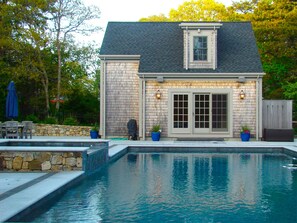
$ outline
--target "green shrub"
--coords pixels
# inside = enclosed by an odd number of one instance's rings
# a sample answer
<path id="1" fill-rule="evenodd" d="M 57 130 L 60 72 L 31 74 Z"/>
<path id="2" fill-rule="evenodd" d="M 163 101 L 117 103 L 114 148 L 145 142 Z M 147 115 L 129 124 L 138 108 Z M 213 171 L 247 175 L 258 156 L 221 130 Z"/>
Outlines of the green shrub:
<path id="1" fill-rule="evenodd" d="M 38 123 L 39 121 L 38 117 L 36 115 L 32 114 L 28 115 L 27 115 L 25 119 L 27 121 L 33 121 L 34 123 Z"/>
<path id="2" fill-rule="evenodd" d="M 73 117 L 67 117 L 66 119 L 65 117 L 63 124 L 66 125 L 70 125 L 75 126 L 79 124 L 77 120 L 78 119 L 76 119 Z"/>
<path id="3" fill-rule="evenodd" d="M 99 127 L 97 123 L 95 123 L 93 127 L 92 126 L 91 131 L 97 131 L 98 132 L 99 131 Z"/>
<path id="4" fill-rule="evenodd" d="M 47 117 L 44 121 L 45 124 L 57 124 L 58 122 L 56 118 L 54 117 Z"/>
<path id="5" fill-rule="evenodd" d="M 154 125 L 151 130 L 151 132 L 160 132 L 161 130 L 161 129 L 160 125 Z"/>

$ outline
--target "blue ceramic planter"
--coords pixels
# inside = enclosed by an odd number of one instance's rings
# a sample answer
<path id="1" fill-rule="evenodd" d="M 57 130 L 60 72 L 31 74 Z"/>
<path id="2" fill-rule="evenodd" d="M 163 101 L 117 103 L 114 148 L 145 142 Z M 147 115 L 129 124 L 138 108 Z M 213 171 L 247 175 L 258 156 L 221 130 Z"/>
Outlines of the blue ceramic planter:
<path id="1" fill-rule="evenodd" d="M 153 141 L 159 141 L 160 139 L 160 132 L 152 132 L 151 135 Z"/>
<path id="2" fill-rule="evenodd" d="M 90 133 L 91 139 L 97 139 L 98 137 L 98 131 L 91 130 Z"/>
<path id="3" fill-rule="evenodd" d="M 240 133 L 241 139 L 243 141 L 249 141 L 250 137 L 250 133 Z"/>

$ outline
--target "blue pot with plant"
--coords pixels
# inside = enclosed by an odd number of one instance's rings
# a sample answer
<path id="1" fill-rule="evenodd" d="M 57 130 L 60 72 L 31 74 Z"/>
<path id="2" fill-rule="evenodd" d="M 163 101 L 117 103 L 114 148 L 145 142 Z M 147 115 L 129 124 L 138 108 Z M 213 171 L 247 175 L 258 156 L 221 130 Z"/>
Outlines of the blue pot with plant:
<path id="1" fill-rule="evenodd" d="M 152 141 L 159 141 L 160 139 L 161 134 L 161 130 L 160 125 L 155 125 L 152 127 L 151 134 Z"/>
<path id="2" fill-rule="evenodd" d="M 90 135 L 91 139 L 97 139 L 99 135 L 99 129 L 97 124 L 95 124 L 93 128 L 92 126 L 92 129 L 90 131 Z"/>
<path id="3" fill-rule="evenodd" d="M 249 130 L 248 126 L 242 126 L 241 130 L 240 135 L 242 141 L 249 141 L 250 139 L 250 128 Z"/>

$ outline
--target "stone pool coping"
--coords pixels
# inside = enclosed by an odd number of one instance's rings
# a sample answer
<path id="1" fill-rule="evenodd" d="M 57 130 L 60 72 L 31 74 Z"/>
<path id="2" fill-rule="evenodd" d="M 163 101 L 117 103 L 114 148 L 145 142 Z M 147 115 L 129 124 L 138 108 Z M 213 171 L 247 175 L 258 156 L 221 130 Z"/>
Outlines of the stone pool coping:
<path id="1" fill-rule="evenodd" d="M 89 149 L 89 147 L 54 147 L 46 146 L 42 147 L 38 146 L 0 146 L 0 151 L 5 151 L 5 152 L 9 151 L 24 152 L 39 152 L 43 151 L 52 152 L 83 152 Z"/>

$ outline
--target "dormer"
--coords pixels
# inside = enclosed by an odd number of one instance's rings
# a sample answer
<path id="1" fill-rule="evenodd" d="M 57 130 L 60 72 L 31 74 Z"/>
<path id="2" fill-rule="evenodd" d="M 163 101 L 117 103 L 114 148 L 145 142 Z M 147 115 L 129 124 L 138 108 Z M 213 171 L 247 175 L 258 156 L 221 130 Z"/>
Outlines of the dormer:
<path id="1" fill-rule="evenodd" d="M 184 67 L 186 70 L 191 69 L 211 69 L 215 70 L 217 67 L 217 30 L 223 25 L 220 23 L 181 23 L 179 26 L 183 29 L 184 35 L 183 33 L 184 47 Z"/>

